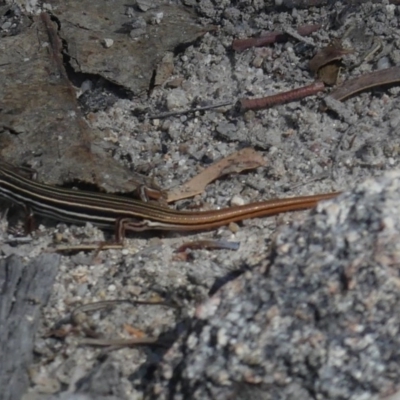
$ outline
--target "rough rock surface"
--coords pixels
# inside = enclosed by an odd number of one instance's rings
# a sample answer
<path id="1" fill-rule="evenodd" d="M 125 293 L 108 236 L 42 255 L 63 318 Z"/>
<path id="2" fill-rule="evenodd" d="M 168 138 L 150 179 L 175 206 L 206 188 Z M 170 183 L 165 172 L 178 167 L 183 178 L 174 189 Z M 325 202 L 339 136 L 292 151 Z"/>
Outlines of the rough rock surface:
<path id="1" fill-rule="evenodd" d="M 399 317 L 400 295 L 399 289 L 400 243 L 400 172 L 388 174 L 378 181 L 369 180 L 354 190 L 320 206 L 303 222 L 296 221 L 279 233 L 265 262 L 259 267 L 225 286 L 207 302 L 197 309 L 197 316 L 189 330 L 169 352 L 164 360 L 148 398 L 173 399 L 241 399 L 369 399 L 387 396 L 398 390 L 400 379 L 398 364 L 400 356 Z"/>

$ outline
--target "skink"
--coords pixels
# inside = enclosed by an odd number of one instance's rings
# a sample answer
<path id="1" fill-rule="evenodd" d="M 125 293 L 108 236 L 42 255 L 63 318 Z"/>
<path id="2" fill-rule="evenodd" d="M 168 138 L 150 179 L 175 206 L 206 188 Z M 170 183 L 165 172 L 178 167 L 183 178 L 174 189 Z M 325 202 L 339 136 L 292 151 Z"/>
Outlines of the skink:
<path id="1" fill-rule="evenodd" d="M 337 196 L 340 192 L 333 192 L 322 194 L 289 198 L 268 200 L 216 210 L 202 211 L 195 212 L 174 210 L 162 205 L 111 194 L 60 188 L 36 182 L 23 176 L 12 167 L 7 164 L 0 163 L 0 196 L 23 206 L 31 215 L 36 214 L 64 222 L 82 224 L 89 222 L 101 228 L 114 229 L 117 242 L 124 238 L 126 231 L 162 230 L 193 231 L 211 229 L 233 222 L 251 218 L 270 216 L 285 212 L 300 210 L 314 207 L 318 202 Z"/>

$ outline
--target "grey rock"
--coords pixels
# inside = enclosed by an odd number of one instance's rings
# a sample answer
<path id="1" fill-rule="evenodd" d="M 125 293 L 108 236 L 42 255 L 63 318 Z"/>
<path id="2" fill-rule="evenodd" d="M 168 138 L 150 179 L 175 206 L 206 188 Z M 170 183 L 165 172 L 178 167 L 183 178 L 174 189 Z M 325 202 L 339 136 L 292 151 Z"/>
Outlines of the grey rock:
<path id="1" fill-rule="evenodd" d="M 279 233 L 270 252 L 261 266 L 226 285 L 206 303 L 200 306 L 189 330 L 169 351 L 157 372 L 147 398 L 168 399 L 240 399 L 377 399 L 391 394 L 399 389 L 400 375 L 399 361 L 400 357 L 399 315 L 400 299 L 399 287 L 400 245 L 400 172 L 392 172 L 375 181 L 370 180 L 336 199 L 322 204 L 304 221 L 296 221 Z"/>

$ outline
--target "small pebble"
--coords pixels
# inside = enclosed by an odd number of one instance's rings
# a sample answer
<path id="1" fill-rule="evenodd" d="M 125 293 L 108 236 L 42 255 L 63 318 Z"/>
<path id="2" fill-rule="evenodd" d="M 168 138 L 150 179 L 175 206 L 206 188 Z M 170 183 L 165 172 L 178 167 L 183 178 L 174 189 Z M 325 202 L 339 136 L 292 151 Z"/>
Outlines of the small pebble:
<path id="1" fill-rule="evenodd" d="M 238 195 L 234 195 L 231 200 L 231 206 L 240 206 L 245 204 L 245 203 L 244 199 L 240 196 Z"/>
<path id="2" fill-rule="evenodd" d="M 113 284 L 112 284 L 108 286 L 107 290 L 110 292 L 114 292 L 116 290 L 116 286 Z"/>
<path id="3" fill-rule="evenodd" d="M 151 19 L 150 18 L 150 23 L 153 25 L 159 25 L 161 22 L 164 16 L 164 13 L 162 12 L 157 12 L 159 13 L 154 13 Z"/>
<path id="4" fill-rule="evenodd" d="M 114 40 L 110 38 L 106 38 L 104 39 L 103 40 L 103 45 L 105 48 L 109 48 L 113 45 L 114 41 Z"/>
<path id="5" fill-rule="evenodd" d="M 386 69 L 390 67 L 391 66 L 390 61 L 388 57 L 383 57 L 379 59 L 377 63 L 377 69 L 380 70 Z"/>
<path id="6" fill-rule="evenodd" d="M 181 89 L 173 89 L 167 96 L 167 107 L 169 111 L 180 109 L 187 107 L 189 102 L 185 91 Z"/>
<path id="7" fill-rule="evenodd" d="M 136 0 L 136 5 L 139 10 L 143 12 L 145 12 L 151 9 L 151 8 L 155 8 L 155 4 L 152 3 L 155 3 L 151 0 Z"/>
<path id="8" fill-rule="evenodd" d="M 237 233 L 240 229 L 240 228 L 238 224 L 234 222 L 230 222 L 228 227 L 231 232 L 233 233 Z"/>
<path id="9" fill-rule="evenodd" d="M 11 29 L 12 23 L 11 21 L 7 21 L 5 22 L 1 25 L 1 29 L 4 30 L 8 30 L 10 27 Z"/>

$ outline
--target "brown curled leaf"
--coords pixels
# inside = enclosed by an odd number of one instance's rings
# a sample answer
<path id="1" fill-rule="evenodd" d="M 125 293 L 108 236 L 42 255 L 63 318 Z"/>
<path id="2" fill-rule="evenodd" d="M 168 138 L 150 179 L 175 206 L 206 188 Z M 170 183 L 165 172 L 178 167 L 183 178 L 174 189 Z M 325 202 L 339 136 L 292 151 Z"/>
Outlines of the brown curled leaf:
<path id="1" fill-rule="evenodd" d="M 340 87 L 330 93 L 330 97 L 338 101 L 342 101 L 355 94 L 368 89 L 381 86 L 383 85 L 398 84 L 400 83 L 400 66 L 397 66 L 386 69 L 372 72 L 353 79 L 348 80 L 343 83 Z"/>
<path id="2" fill-rule="evenodd" d="M 201 194 L 205 189 L 208 184 L 225 175 L 235 173 L 239 173 L 243 171 L 257 168 L 266 165 L 264 158 L 252 148 L 245 148 L 226 157 L 208 167 L 199 174 L 178 188 L 173 189 L 167 192 L 167 201 L 171 202 Z"/>
<path id="3" fill-rule="evenodd" d="M 333 85 L 336 83 L 341 64 L 341 61 L 344 55 L 354 52 L 350 49 L 344 49 L 340 41 L 336 39 L 327 46 L 318 51 L 316 55 L 310 60 L 309 65 L 310 70 L 317 75 L 318 79 L 328 85 Z"/>
<path id="4" fill-rule="evenodd" d="M 334 86 L 337 82 L 339 74 L 339 72 L 341 68 L 341 62 L 339 61 L 334 61 L 320 68 L 317 75 L 319 79 L 327 85 L 330 86 Z"/>
<path id="5" fill-rule="evenodd" d="M 319 50 L 315 55 L 309 62 L 309 67 L 312 72 L 317 73 L 320 68 L 334 61 L 337 61 L 342 59 L 344 55 L 352 53 L 354 51 L 351 49 L 344 49 L 340 41 L 336 39 L 332 41 L 329 45 Z"/>

